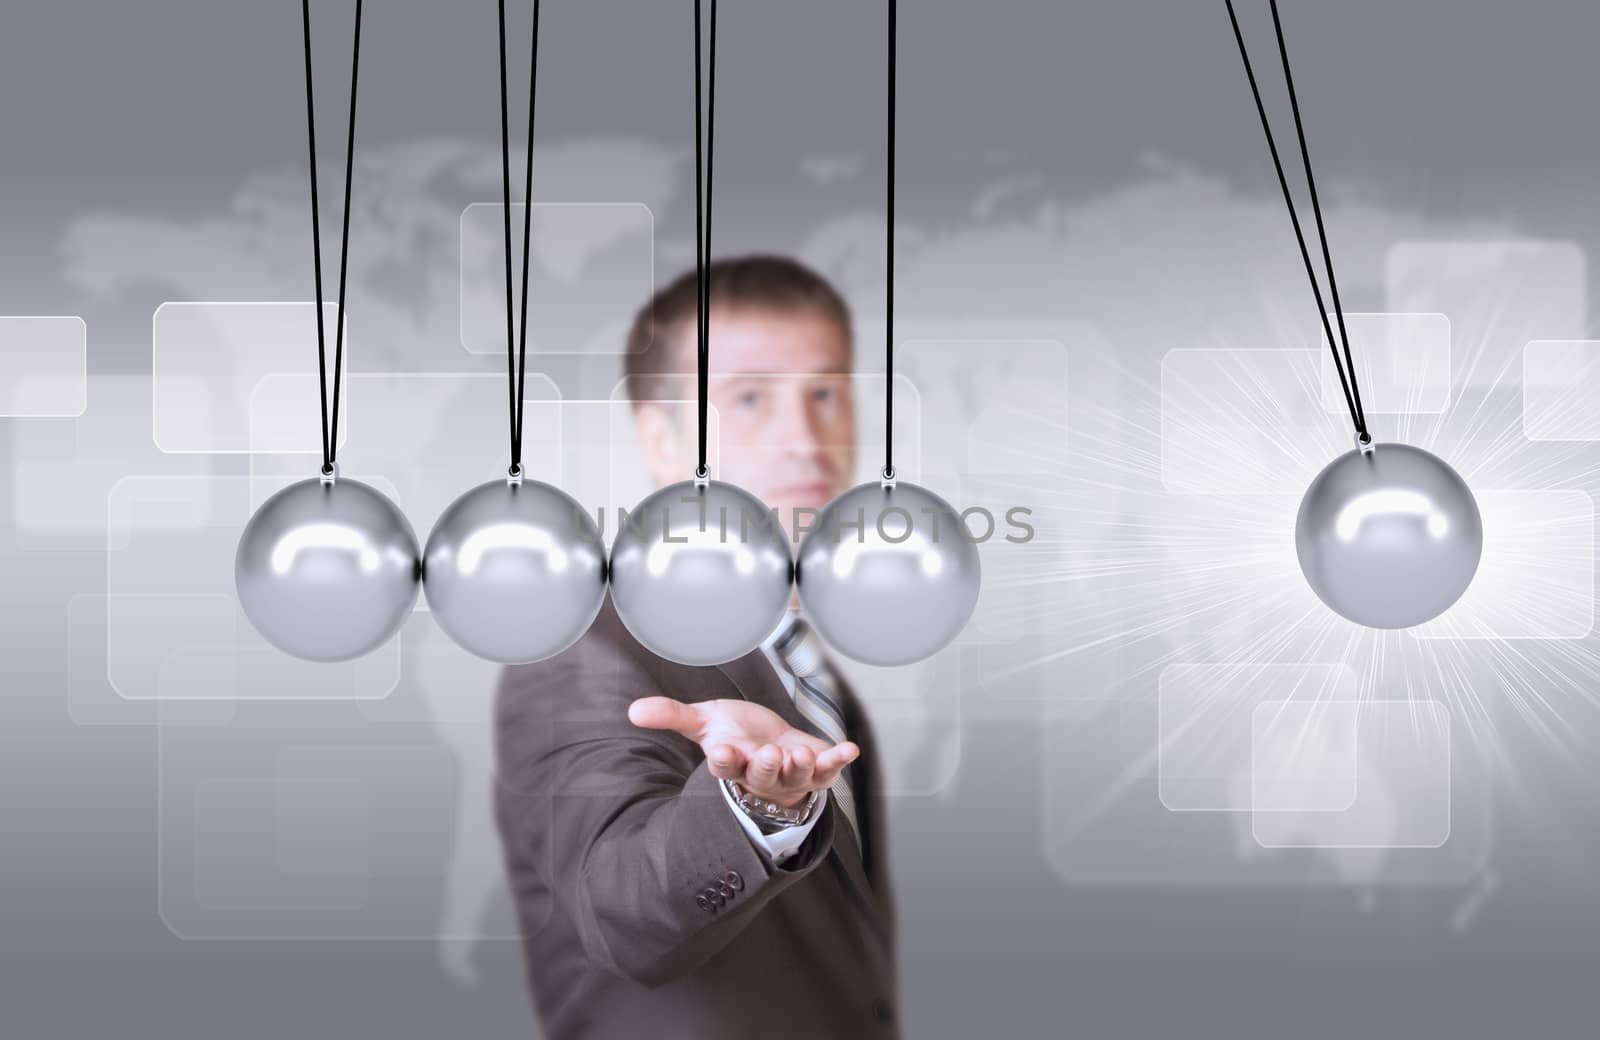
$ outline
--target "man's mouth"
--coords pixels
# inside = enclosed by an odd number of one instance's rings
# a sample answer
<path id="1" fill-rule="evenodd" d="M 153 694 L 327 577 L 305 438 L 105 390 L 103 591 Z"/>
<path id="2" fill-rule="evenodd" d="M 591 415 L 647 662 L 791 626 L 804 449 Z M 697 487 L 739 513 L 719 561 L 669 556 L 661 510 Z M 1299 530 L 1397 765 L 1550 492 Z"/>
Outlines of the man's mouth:
<path id="1" fill-rule="evenodd" d="M 834 488 L 830 483 L 823 481 L 816 481 L 781 485 L 772 489 L 769 493 L 769 498 L 786 501 L 828 501 L 834 496 Z"/>

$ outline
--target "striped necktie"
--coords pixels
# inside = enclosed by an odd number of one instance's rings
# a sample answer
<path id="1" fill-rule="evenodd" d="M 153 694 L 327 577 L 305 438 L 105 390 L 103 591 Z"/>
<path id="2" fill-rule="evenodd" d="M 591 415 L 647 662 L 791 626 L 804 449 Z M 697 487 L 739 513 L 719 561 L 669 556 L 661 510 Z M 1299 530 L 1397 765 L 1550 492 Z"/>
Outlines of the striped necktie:
<path id="1" fill-rule="evenodd" d="M 844 700 L 824 655 L 820 639 L 805 620 L 791 613 L 789 622 L 774 644 L 777 657 L 795 678 L 794 704 L 806 720 L 813 735 L 837 745 L 847 739 Z M 858 847 L 865 849 L 857 820 L 855 801 L 851 785 L 853 764 L 845 766 L 829 787 L 829 792 L 855 832 Z"/>

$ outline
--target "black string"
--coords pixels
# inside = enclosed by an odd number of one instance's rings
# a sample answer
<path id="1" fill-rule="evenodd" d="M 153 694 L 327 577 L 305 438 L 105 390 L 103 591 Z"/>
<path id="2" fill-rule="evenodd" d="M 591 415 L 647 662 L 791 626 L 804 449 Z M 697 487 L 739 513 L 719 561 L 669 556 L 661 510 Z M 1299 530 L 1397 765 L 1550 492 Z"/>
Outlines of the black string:
<path id="1" fill-rule="evenodd" d="M 709 364 L 709 281 L 707 270 L 710 261 L 712 217 L 717 0 L 711 0 L 709 44 L 709 84 L 707 93 L 704 138 L 704 186 L 702 211 L 702 105 L 701 0 L 695 0 L 696 212 L 698 411 L 698 462 L 695 472 L 697 478 L 703 479 L 708 475 L 707 454 Z"/>
<path id="2" fill-rule="evenodd" d="M 520 314 L 520 343 L 518 333 L 517 304 L 513 294 L 514 263 L 512 250 L 511 221 L 509 116 L 505 2 L 500 0 L 498 7 L 499 21 L 499 61 L 502 141 L 503 215 L 505 250 L 508 397 L 512 473 L 520 473 L 524 407 L 529 275 L 529 246 L 531 235 L 531 189 L 533 146 L 535 122 L 540 0 L 534 0 L 530 52 L 530 82 L 525 177 Z"/>
<path id="3" fill-rule="evenodd" d="M 1233 30 L 1287 209 L 1289 214 L 1351 418 L 1362 440 L 1370 440 L 1357 384 L 1354 365 L 1314 178 L 1276 1 L 1270 0 L 1275 28 L 1322 251 L 1340 336 L 1335 338 L 1302 226 L 1297 214 L 1283 166 L 1232 0 L 1225 0 Z M 1343 361 L 1340 356 L 1339 343 L 1343 345 Z"/>
<path id="4" fill-rule="evenodd" d="M 1366 436 L 1367 428 L 1347 332 L 1314 176 L 1279 14 L 1277 0 L 1269 0 L 1285 78 L 1319 237 L 1344 353 L 1346 371 L 1349 373 L 1350 385 L 1359 432 Z"/>
<path id="5" fill-rule="evenodd" d="M 895 220 L 894 215 L 897 19 L 897 0 L 888 0 L 887 165 L 887 251 L 886 318 L 885 442 L 884 479 L 891 479 L 894 475 L 892 460 L 893 399 L 893 375 L 894 259 Z"/>
<path id="6" fill-rule="evenodd" d="M 340 261 L 336 332 L 336 350 L 332 404 L 332 424 L 330 429 L 326 368 L 325 334 L 322 307 L 323 297 L 315 126 L 315 117 L 309 0 L 302 1 L 312 222 L 316 320 L 317 324 L 321 424 L 323 455 L 323 473 L 331 475 L 336 454 L 346 292 L 350 210 L 362 11 L 362 0 L 356 2 L 352 50 L 352 62 L 344 201 L 340 247 Z"/>

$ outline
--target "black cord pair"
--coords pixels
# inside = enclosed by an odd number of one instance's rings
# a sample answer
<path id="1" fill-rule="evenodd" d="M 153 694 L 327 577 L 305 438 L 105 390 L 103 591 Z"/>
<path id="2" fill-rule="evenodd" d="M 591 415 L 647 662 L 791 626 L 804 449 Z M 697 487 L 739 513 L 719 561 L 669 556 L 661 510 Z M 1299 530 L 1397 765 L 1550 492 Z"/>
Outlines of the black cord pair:
<path id="1" fill-rule="evenodd" d="M 323 300 L 313 78 L 309 0 L 302 0 L 308 135 L 316 314 L 324 476 L 333 474 L 336 449 L 344 329 L 352 172 L 362 14 L 362 0 L 356 0 L 353 40 L 343 219 L 341 231 L 332 417 L 330 429 L 323 308 Z"/>
<path id="2" fill-rule="evenodd" d="M 709 39 L 709 83 L 706 102 L 706 126 L 702 132 L 702 103 L 701 2 L 695 0 L 696 203 L 696 251 L 697 273 L 699 458 L 695 476 L 703 480 L 708 474 L 707 453 L 709 344 L 709 282 L 706 274 L 711 248 L 714 136 L 717 0 L 711 0 Z M 884 478 L 892 478 L 893 350 L 894 204 L 897 8 L 896 0 L 888 0 L 888 53 L 887 188 L 888 222 L 887 243 L 886 420 Z"/>
<path id="3" fill-rule="evenodd" d="M 530 52 L 530 74 L 526 152 L 520 310 L 520 343 L 513 294 L 513 266 L 511 214 L 509 117 L 505 0 L 499 0 L 499 75 L 500 89 L 506 301 L 508 396 L 510 422 L 511 474 L 520 475 L 523 425 L 529 272 L 529 249 L 532 205 L 531 190 L 540 16 L 540 0 L 534 0 Z M 516 349 L 516 362 L 513 370 L 513 345 Z"/>
<path id="4" fill-rule="evenodd" d="M 710 78 L 704 132 L 702 128 L 702 99 L 701 2 L 695 0 L 695 47 L 696 223 L 698 415 L 698 462 L 694 476 L 702 480 L 708 476 L 707 455 L 709 343 L 709 281 L 707 275 L 711 245 L 712 177 L 713 170 L 717 0 L 711 0 L 709 43 Z"/>
<path id="5" fill-rule="evenodd" d="M 1297 213 L 1232 0 L 1225 1 L 1237 43 L 1291 221 L 1352 420 L 1362 443 L 1371 443 L 1360 398 L 1353 360 L 1307 144 L 1276 0 L 1270 0 L 1271 12 L 1314 214 L 1343 353 L 1342 363 L 1305 236 Z"/>

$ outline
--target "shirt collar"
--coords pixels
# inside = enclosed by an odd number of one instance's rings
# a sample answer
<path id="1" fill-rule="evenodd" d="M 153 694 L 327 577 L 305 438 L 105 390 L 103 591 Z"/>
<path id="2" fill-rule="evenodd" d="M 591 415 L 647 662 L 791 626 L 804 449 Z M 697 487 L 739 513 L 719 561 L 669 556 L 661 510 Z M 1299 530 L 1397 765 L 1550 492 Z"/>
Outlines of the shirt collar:
<path id="1" fill-rule="evenodd" d="M 763 650 L 770 654 L 776 653 L 776 644 L 779 638 L 798 616 L 800 611 L 791 606 L 786 609 L 784 614 L 770 634 L 764 639 L 760 645 Z"/>

